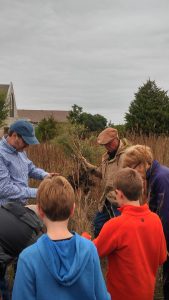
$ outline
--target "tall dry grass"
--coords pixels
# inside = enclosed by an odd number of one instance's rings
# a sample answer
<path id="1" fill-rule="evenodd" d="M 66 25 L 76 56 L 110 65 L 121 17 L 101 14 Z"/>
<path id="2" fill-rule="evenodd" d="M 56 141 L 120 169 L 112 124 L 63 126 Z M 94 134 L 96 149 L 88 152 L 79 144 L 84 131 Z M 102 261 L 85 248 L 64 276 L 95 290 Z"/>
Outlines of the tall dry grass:
<path id="1" fill-rule="evenodd" d="M 169 166 L 169 150 L 168 152 L 169 146 L 169 137 L 167 136 L 158 136 L 158 137 L 154 135 L 149 136 L 149 137 L 142 135 L 139 136 L 133 135 L 132 136 L 128 135 L 127 138 L 134 144 L 141 144 L 149 146 L 152 150 L 154 155 L 155 160 L 156 159 L 162 164 Z"/>
<path id="2" fill-rule="evenodd" d="M 89 178 L 94 182 L 94 186 L 87 183 L 87 174 L 83 174 L 81 179 L 81 169 L 80 163 L 77 158 L 73 151 L 68 153 L 67 150 L 64 153 L 64 148 L 59 146 L 61 144 L 52 144 L 48 143 L 30 147 L 28 150 L 28 156 L 37 166 L 46 170 L 49 172 L 58 172 L 62 175 L 68 178 L 71 176 L 74 182 L 74 186 L 76 186 L 76 209 L 75 214 L 71 222 L 71 227 L 80 233 L 84 230 L 88 230 L 92 234 L 92 220 L 95 213 L 97 209 L 97 203 L 101 192 L 100 187 L 100 183 L 99 179 L 93 178 Z M 153 136 L 147 137 L 142 135 L 138 136 L 132 135 L 128 135 L 127 138 L 132 144 L 142 144 L 150 146 L 154 154 L 154 158 L 164 165 L 169 166 L 169 138 L 164 136 L 158 136 L 160 137 Z M 105 147 L 101 147 L 96 144 L 96 139 L 92 139 L 92 142 L 88 143 L 88 145 L 86 141 L 82 141 L 78 142 L 79 148 L 80 146 L 83 153 L 85 147 L 85 153 L 87 153 L 89 158 L 94 160 L 90 162 L 99 164 L 101 159 L 101 155 L 100 148 L 103 148 L 103 152 Z M 38 182 L 31 180 L 30 185 L 34 186 L 38 186 Z M 90 192 L 85 192 L 85 188 L 87 188 L 89 188 Z M 89 185 L 88 187 L 85 185 Z"/>

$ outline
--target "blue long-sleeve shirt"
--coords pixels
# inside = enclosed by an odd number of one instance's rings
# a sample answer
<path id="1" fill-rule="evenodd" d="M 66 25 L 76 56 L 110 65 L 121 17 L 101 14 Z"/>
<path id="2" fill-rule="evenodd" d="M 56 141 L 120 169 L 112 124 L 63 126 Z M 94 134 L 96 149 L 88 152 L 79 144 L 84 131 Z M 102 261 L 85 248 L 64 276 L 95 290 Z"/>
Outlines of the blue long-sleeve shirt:
<path id="1" fill-rule="evenodd" d="M 33 164 L 31 160 L 29 160 L 25 152 L 19 152 L 14 148 L 8 144 L 4 136 L 0 142 L 0 205 L 1 205 L 10 201 L 26 202 L 27 198 L 36 198 L 37 188 L 32 188 L 28 186 L 28 179 L 31 178 L 42 180 L 48 173 L 42 169 L 38 168 Z"/>

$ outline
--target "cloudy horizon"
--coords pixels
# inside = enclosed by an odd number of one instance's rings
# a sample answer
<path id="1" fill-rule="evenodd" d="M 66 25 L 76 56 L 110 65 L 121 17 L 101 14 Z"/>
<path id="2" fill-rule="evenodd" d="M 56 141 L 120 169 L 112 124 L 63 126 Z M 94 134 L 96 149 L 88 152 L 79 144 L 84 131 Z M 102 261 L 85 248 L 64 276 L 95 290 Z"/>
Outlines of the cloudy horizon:
<path id="1" fill-rule="evenodd" d="M 0 0 L 0 38 L 1 42 L 0 53 L 0 83 L 9 84 L 12 80 L 18 109 L 39 109 L 70 110 L 73 104 L 83 107 L 83 111 L 94 114 L 99 113 L 116 124 L 124 122 L 124 114 L 128 111 L 129 105 L 138 89 L 142 85 L 149 79 L 156 81 L 157 86 L 165 90 L 169 90 L 169 73 L 168 69 L 169 61 L 168 47 L 169 43 L 169 21 L 168 14 L 169 2 L 165 0 L 160 1 L 154 0 L 144 0 L 140 1 L 128 0 L 124 1 L 120 0 L 56 0 Z"/>

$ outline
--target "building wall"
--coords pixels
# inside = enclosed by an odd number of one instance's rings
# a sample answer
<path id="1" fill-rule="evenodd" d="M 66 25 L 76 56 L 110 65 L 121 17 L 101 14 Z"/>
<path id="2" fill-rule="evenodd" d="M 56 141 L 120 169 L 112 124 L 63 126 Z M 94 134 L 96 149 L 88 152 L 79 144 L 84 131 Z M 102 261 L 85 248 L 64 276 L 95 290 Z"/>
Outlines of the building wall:
<path id="1" fill-rule="evenodd" d="M 9 114 L 6 120 L 5 119 L 5 124 L 4 128 L 0 128 L 0 137 L 2 137 L 7 129 L 18 117 L 17 109 L 16 105 L 15 96 L 14 92 L 13 85 L 14 84 L 10 83 L 7 94 L 6 99 L 6 103 L 9 104 Z"/>
<path id="2" fill-rule="evenodd" d="M 10 83 L 10 84 L 7 95 L 6 100 L 6 101 L 9 105 L 9 115 L 6 121 L 6 126 L 9 127 L 18 117 L 17 109 L 16 104 L 14 91 L 12 83 Z"/>

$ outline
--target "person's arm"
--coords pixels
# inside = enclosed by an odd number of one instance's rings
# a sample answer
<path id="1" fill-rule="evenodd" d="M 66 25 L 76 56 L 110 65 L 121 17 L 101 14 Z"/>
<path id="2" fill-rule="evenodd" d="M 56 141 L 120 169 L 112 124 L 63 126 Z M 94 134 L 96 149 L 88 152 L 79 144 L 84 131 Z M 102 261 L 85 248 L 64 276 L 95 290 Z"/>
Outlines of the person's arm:
<path id="1" fill-rule="evenodd" d="M 33 163 L 33 162 L 29 160 L 28 171 L 29 169 L 29 177 L 32 178 L 42 180 L 45 178 L 53 178 L 51 177 L 60 175 L 59 173 L 55 172 L 50 173 L 45 171 L 46 170 L 40 169 L 42 168 L 37 168 Z"/>
<path id="2" fill-rule="evenodd" d="M 98 237 L 91 241 L 95 244 L 95 245 L 97 249 L 99 256 L 102 257 L 108 256 L 111 252 L 117 248 L 118 239 L 119 235 L 119 231 L 120 223 L 119 218 L 113 218 L 105 223 L 100 232 L 98 236 Z M 89 240 L 91 240 L 91 236 L 88 232 L 84 232 L 80 235 Z"/>
<path id="3" fill-rule="evenodd" d="M 111 219 L 105 223 L 100 232 L 97 238 L 93 240 L 93 242 L 95 245 L 97 249 L 99 256 L 102 257 L 108 256 L 110 254 L 117 248 L 118 244 L 119 233 L 120 221 L 120 216 L 119 218 L 115 218 Z"/>
<path id="4" fill-rule="evenodd" d="M 95 295 L 97 300 L 111 300 L 111 298 L 107 290 L 103 276 L 100 264 L 100 262 L 97 251 L 95 247 L 93 247 L 93 255 L 94 271 L 94 275 L 95 291 Z"/>
<path id="5" fill-rule="evenodd" d="M 90 163 L 82 156 L 81 155 L 80 160 L 84 168 L 87 172 L 89 172 L 97 177 L 102 178 L 102 176 L 101 167 L 98 167 Z"/>
<path id="6" fill-rule="evenodd" d="M 9 200 L 18 200 L 23 201 L 29 198 L 36 198 L 37 188 L 33 188 L 27 187 L 18 182 L 19 183 L 14 183 L 12 180 L 8 170 L 4 162 L 2 157 L 0 157 L 0 199 Z"/>
<path id="7" fill-rule="evenodd" d="M 149 203 L 150 209 L 158 214 L 162 222 L 164 232 L 167 243 L 169 243 L 169 200 L 168 202 L 169 196 L 169 181 L 167 177 L 157 176 L 156 179 L 151 187 L 150 199 Z"/>
<path id="8" fill-rule="evenodd" d="M 168 253 L 167 254 L 167 249 L 165 237 L 163 231 L 162 227 L 161 229 L 161 233 L 162 231 L 160 245 L 161 246 L 160 251 L 161 249 L 160 253 L 159 260 L 159 266 L 161 265 L 166 261 Z"/>
<path id="9" fill-rule="evenodd" d="M 34 273 L 31 266 L 30 265 L 25 259 L 26 258 L 22 258 L 22 253 L 19 258 L 17 266 L 17 270 L 14 282 L 13 290 L 12 295 L 12 300 L 36 300 L 36 286 L 35 288 L 36 283 L 36 279 L 34 275 Z"/>
<path id="10" fill-rule="evenodd" d="M 43 180 L 45 177 L 49 176 L 49 173 L 42 169 L 35 166 L 31 160 L 28 160 L 28 176 L 31 178 L 39 180 Z"/>

